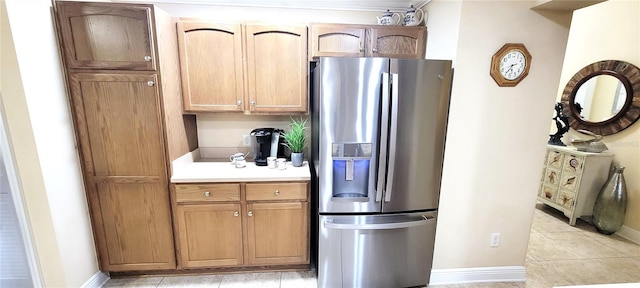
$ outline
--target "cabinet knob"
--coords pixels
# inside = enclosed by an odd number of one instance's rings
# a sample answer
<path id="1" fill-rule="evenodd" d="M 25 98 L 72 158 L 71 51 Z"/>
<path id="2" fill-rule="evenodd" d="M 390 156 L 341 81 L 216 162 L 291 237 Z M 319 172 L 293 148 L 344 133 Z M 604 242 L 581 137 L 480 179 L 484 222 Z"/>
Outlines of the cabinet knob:
<path id="1" fill-rule="evenodd" d="M 362 40 L 360 43 L 359 52 L 364 52 L 364 46 Z"/>
<path id="2" fill-rule="evenodd" d="M 235 217 L 238 217 L 239 216 L 239 212 L 237 211 L 235 211 L 234 214 Z"/>
<path id="3" fill-rule="evenodd" d="M 255 107 L 256 103 L 255 101 L 251 101 L 250 103 L 253 107 L 254 105 Z"/>
<path id="4" fill-rule="evenodd" d="M 238 107 L 239 106 L 242 104 L 242 100 L 238 100 L 237 103 Z"/>
<path id="5" fill-rule="evenodd" d="M 378 49 L 374 47 L 372 50 L 373 53 L 377 53 L 378 51 Z"/>
<path id="6" fill-rule="evenodd" d="M 210 196 L 210 192 L 208 191 L 207 190 L 204 194 L 205 197 L 209 197 Z"/>
<path id="7" fill-rule="evenodd" d="M 149 80 L 147 83 L 147 84 L 149 87 L 153 87 L 155 85 L 154 81 Z"/>
<path id="8" fill-rule="evenodd" d="M 253 212 L 252 211 L 248 211 L 248 215 L 249 217 L 253 216 Z"/>
<path id="9" fill-rule="evenodd" d="M 279 190 L 275 190 L 274 194 L 277 196 L 280 194 Z"/>
<path id="10" fill-rule="evenodd" d="M 148 55 L 146 55 L 145 57 L 144 55 L 144 59 L 146 62 L 150 62 L 152 59 L 152 57 Z"/>

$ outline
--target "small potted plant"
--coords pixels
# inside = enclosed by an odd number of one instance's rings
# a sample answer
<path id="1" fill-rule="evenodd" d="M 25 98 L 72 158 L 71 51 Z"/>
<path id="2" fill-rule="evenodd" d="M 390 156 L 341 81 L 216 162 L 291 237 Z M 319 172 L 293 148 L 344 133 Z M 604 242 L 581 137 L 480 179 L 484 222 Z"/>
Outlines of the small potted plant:
<path id="1" fill-rule="evenodd" d="M 297 120 L 291 117 L 291 123 L 289 124 L 290 130 L 285 132 L 283 136 L 285 140 L 284 145 L 288 147 L 291 152 L 291 160 L 294 167 L 298 167 L 302 166 L 303 160 L 303 151 L 306 145 L 306 137 L 305 132 L 308 119 L 307 118 L 303 119 L 301 118 Z"/>

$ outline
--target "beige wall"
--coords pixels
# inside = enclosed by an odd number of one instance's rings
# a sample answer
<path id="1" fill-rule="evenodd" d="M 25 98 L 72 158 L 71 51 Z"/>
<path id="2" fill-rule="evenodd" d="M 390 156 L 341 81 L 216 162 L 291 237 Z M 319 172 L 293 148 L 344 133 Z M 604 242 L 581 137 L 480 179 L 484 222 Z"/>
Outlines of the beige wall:
<path id="1" fill-rule="evenodd" d="M 560 82 L 557 91 L 558 100 L 566 83 L 575 73 L 588 64 L 599 61 L 613 59 L 626 61 L 640 67 L 640 1 L 613 0 L 605 2 L 581 9 L 576 11 L 573 16 Z M 640 176 L 640 123 L 635 124 L 619 133 L 609 136 L 605 136 L 602 141 L 615 153 L 614 161 L 616 165 L 626 166 L 625 173 L 629 200 L 624 225 L 637 231 L 640 231 Z M 585 138 L 573 130 L 563 138 L 566 144 L 572 138 Z"/>
<path id="2" fill-rule="evenodd" d="M 459 27 L 451 101 L 434 260 L 434 269 L 506 266 L 523 266 L 526 253 L 536 195 L 541 175 L 542 163 L 548 138 L 548 127 L 553 108 L 569 29 L 529 9 L 529 1 L 461 1 L 433 0 L 427 7 L 433 15 L 439 10 L 459 6 L 460 11 L 441 21 L 452 21 L 451 25 L 438 25 L 442 27 Z M 532 55 L 531 69 L 528 76 L 516 87 L 498 87 L 489 74 L 491 56 L 506 42 L 524 43 Z M 501 233 L 501 246 L 494 248 L 489 247 L 491 233 Z M 440 43 L 441 39 L 430 37 L 429 42 Z"/>
<path id="3" fill-rule="evenodd" d="M 96 258 L 78 159 L 58 51 L 52 24 L 51 0 L 2 0 L 2 76 L 0 88 L 4 105 L 10 144 L 13 148 L 26 211 L 32 234 L 43 285 L 47 287 L 79 287 L 98 271 Z"/>

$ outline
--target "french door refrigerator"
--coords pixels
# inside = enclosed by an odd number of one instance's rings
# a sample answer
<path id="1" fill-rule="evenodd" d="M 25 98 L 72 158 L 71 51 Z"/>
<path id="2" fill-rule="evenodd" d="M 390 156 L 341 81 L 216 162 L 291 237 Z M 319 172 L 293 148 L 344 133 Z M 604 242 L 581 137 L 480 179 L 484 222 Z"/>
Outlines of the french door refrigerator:
<path id="1" fill-rule="evenodd" d="M 450 60 L 407 60 L 380 58 L 320 58 L 313 74 L 313 93 L 312 126 L 313 136 L 312 155 L 318 207 L 318 287 L 410 287 L 428 285 L 432 262 L 452 72 Z"/>

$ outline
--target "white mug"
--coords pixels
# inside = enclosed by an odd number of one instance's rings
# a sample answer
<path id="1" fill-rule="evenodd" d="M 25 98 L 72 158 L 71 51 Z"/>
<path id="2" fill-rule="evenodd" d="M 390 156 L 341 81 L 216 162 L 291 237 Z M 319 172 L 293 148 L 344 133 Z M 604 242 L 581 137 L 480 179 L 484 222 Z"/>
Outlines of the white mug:
<path id="1" fill-rule="evenodd" d="M 241 168 L 246 167 L 246 160 L 242 159 L 243 160 L 235 160 L 235 167 L 237 168 Z"/>
<path id="2" fill-rule="evenodd" d="M 276 167 L 276 157 L 267 157 L 267 167 L 271 169 L 277 168 Z"/>
<path id="3" fill-rule="evenodd" d="M 286 168 L 286 159 L 284 158 L 279 158 L 275 161 L 277 161 L 277 165 L 276 165 L 279 170 L 285 170 Z"/>
<path id="4" fill-rule="evenodd" d="M 243 153 L 239 152 L 236 153 L 231 155 L 230 154 L 229 160 L 230 158 L 231 163 L 234 164 L 239 160 L 245 160 L 245 155 Z"/>

